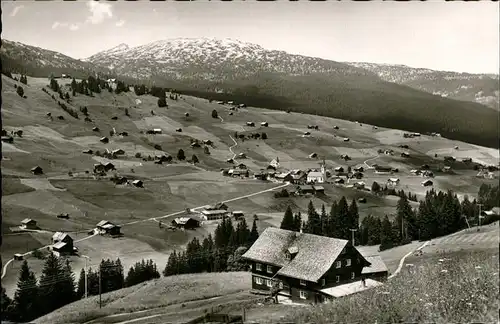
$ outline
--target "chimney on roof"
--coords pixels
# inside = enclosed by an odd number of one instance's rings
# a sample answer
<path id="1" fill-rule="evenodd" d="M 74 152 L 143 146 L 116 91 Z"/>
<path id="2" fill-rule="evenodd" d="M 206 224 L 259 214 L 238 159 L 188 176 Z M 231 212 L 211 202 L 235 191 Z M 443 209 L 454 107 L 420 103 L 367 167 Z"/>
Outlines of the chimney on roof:
<path id="1" fill-rule="evenodd" d="M 366 282 L 365 277 L 362 277 L 362 283 L 363 287 L 366 287 Z"/>

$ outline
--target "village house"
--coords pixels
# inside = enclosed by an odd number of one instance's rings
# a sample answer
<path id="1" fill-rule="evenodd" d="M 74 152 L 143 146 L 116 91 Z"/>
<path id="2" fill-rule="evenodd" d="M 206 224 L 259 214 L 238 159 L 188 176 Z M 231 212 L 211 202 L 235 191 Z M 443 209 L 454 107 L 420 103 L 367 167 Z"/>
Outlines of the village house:
<path id="1" fill-rule="evenodd" d="M 495 207 L 490 210 L 482 211 L 481 214 L 483 216 L 500 216 L 500 207 Z"/>
<path id="2" fill-rule="evenodd" d="M 241 163 L 237 165 L 236 168 L 242 170 L 246 170 L 247 168 L 247 166 L 245 164 Z"/>
<path id="3" fill-rule="evenodd" d="M 442 172 L 446 173 L 450 173 L 451 171 L 451 167 L 449 166 L 444 166 L 442 170 Z"/>
<path id="4" fill-rule="evenodd" d="M 392 168 L 388 166 L 384 166 L 374 165 L 375 169 L 375 173 L 381 174 L 386 173 L 390 173 L 392 172 Z"/>
<path id="5" fill-rule="evenodd" d="M 362 269 L 371 265 L 362 254 L 346 240 L 296 232 L 270 227 L 261 234 L 257 240 L 242 257 L 251 264 L 252 274 L 252 288 L 257 291 L 270 291 L 276 282 L 279 289 L 278 294 L 296 301 L 321 303 L 328 299 L 340 297 L 383 284 L 372 279 L 363 280 Z"/>
<path id="6" fill-rule="evenodd" d="M 234 211 L 231 213 L 233 218 L 237 220 L 243 218 L 244 216 L 244 215 L 243 211 Z"/>
<path id="7" fill-rule="evenodd" d="M 11 136 L 2 136 L 1 139 L 2 142 L 11 143 L 11 145 L 14 141 L 14 138 Z"/>
<path id="8" fill-rule="evenodd" d="M 213 210 L 208 210 L 206 209 L 202 211 L 203 219 L 209 221 L 221 219 L 224 217 L 226 217 L 230 214 L 229 213 L 227 210 L 223 209 Z"/>
<path id="9" fill-rule="evenodd" d="M 426 170 L 424 171 L 420 174 L 424 177 L 434 177 L 434 175 L 432 171 Z"/>
<path id="10" fill-rule="evenodd" d="M 266 181 L 268 178 L 268 174 L 264 170 L 260 170 L 259 172 L 254 174 L 254 178 L 262 181 Z"/>
<path id="11" fill-rule="evenodd" d="M 307 174 L 301 170 L 299 170 L 301 169 L 291 170 L 290 175 L 292 176 L 292 180 L 291 182 L 295 184 L 302 184 L 306 182 L 307 180 Z"/>
<path id="12" fill-rule="evenodd" d="M 388 178 L 387 184 L 393 186 L 397 186 L 399 184 L 400 180 L 399 178 L 390 178 L 389 180 Z"/>
<path id="13" fill-rule="evenodd" d="M 23 229 L 27 229 L 34 230 L 38 228 L 37 226 L 37 222 L 34 220 L 29 218 L 25 218 L 25 219 L 21 221 L 21 226 L 19 226 Z"/>
<path id="14" fill-rule="evenodd" d="M 298 194 L 303 195 L 310 194 L 314 194 L 315 192 L 314 187 L 311 185 L 299 185 L 301 186 L 297 186 L 296 191 Z"/>
<path id="15" fill-rule="evenodd" d="M 313 185 L 313 189 L 315 194 L 324 194 L 324 190 L 325 190 L 323 186 L 321 186 Z"/>
<path id="16" fill-rule="evenodd" d="M 401 157 L 409 158 L 410 156 L 410 154 L 406 152 L 402 152 L 401 155 Z"/>
<path id="17" fill-rule="evenodd" d="M 60 232 L 56 232 L 52 237 L 52 244 L 53 244 L 51 248 L 52 250 L 60 255 L 67 254 L 72 254 L 75 250 L 73 243 L 73 239 L 66 233 Z"/>
<path id="18" fill-rule="evenodd" d="M 340 166 L 339 167 L 335 167 L 334 170 L 336 173 L 340 173 L 344 172 L 344 168 Z"/>
<path id="19" fill-rule="evenodd" d="M 364 172 L 364 168 L 361 166 L 357 166 L 359 167 L 355 167 L 352 169 L 356 172 Z"/>
<path id="20" fill-rule="evenodd" d="M 286 172 L 283 172 L 275 175 L 275 177 L 276 181 L 285 183 L 286 182 L 293 182 L 293 177 L 290 171 Z"/>
<path id="21" fill-rule="evenodd" d="M 350 178 L 357 179 L 362 179 L 364 175 L 362 174 L 364 173 L 359 172 L 355 172 L 351 174 Z"/>
<path id="22" fill-rule="evenodd" d="M 37 166 L 31 169 L 31 173 L 34 175 L 42 175 L 43 173 L 43 169 L 39 166 Z"/>
<path id="23" fill-rule="evenodd" d="M 120 235 L 120 229 L 121 227 L 110 222 L 105 220 L 101 220 L 96 226 L 98 233 L 102 235 L 104 234 L 108 234 L 113 236 Z"/>
<path id="24" fill-rule="evenodd" d="M 126 152 L 122 149 L 118 149 L 114 150 L 110 153 L 113 155 L 124 155 L 125 153 Z"/>
<path id="25" fill-rule="evenodd" d="M 172 225 L 177 228 L 189 229 L 193 229 L 198 227 L 200 226 L 200 222 L 197 218 L 191 217 L 177 217 L 179 218 L 175 218 L 172 222 Z"/>
<path id="26" fill-rule="evenodd" d="M 210 140 L 203 140 L 203 144 L 206 145 L 211 145 L 214 143 Z"/>
<path id="27" fill-rule="evenodd" d="M 364 190 L 365 188 L 365 183 L 363 182 L 355 182 L 353 185 L 354 188 L 360 190 Z"/>
<path id="28" fill-rule="evenodd" d="M 339 177 L 335 179 L 334 182 L 336 184 L 344 184 L 345 182 L 346 181 L 342 178 Z"/>

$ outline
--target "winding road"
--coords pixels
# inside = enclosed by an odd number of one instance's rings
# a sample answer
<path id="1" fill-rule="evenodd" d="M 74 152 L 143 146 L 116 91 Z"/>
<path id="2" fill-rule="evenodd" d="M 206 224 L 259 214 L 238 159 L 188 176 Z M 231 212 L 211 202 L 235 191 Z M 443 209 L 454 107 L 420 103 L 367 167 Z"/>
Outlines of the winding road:
<path id="1" fill-rule="evenodd" d="M 367 169 L 374 169 L 374 167 L 369 165 L 367 162 L 377 159 L 380 156 L 376 155 L 378 156 L 372 157 L 364 161 L 365 166 L 366 164 Z"/>
<path id="2" fill-rule="evenodd" d="M 388 279 L 392 279 L 393 278 L 399 274 L 404 264 L 404 262 L 406 259 L 408 257 L 416 251 L 422 250 L 424 248 L 430 243 L 430 241 L 426 241 L 420 246 L 416 249 L 407 253 L 407 254 L 402 257 L 399 263 L 398 267 L 394 272 L 394 273 L 389 276 Z"/>

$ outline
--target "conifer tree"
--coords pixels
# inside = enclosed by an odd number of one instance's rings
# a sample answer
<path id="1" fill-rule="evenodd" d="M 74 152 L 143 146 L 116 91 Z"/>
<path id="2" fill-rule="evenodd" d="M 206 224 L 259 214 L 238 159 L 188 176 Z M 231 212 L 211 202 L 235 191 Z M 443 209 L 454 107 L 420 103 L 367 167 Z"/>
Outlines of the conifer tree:
<path id="1" fill-rule="evenodd" d="M 85 270 L 83 267 L 80 272 L 79 278 L 77 286 L 76 294 L 76 298 L 79 299 L 83 298 L 85 295 L 85 274 L 86 276 Z"/>
<path id="2" fill-rule="evenodd" d="M 38 317 L 42 312 L 38 303 L 39 289 L 37 285 L 37 281 L 35 275 L 30 269 L 26 260 L 24 260 L 20 270 L 19 277 L 17 284 L 17 288 L 13 300 L 10 314 L 14 320 L 23 322 L 30 321 Z"/>
<path id="3" fill-rule="evenodd" d="M 12 306 L 11 308 L 12 300 L 7 296 L 6 291 L 4 287 L 1 287 L 0 312 L 0 321 L 5 321 L 11 318 L 10 317 L 9 315 L 12 308 Z"/>
<path id="4" fill-rule="evenodd" d="M 392 225 L 387 216 L 386 214 L 382 222 L 380 242 L 380 251 L 382 251 L 393 247 L 394 245 L 393 230 Z"/>
<path id="5" fill-rule="evenodd" d="M 280 228 L 286 230 L 295 230 L 295 226 L 293 213 L 290 206 L 288 206 L 284 214 L 281 224 L 280 223 Z"/>
<path id="6" fill-rule="evenodd" d="M 183 150 L 181 149 L 180 148 L 177 154 L 177 156 L 178 160 L 183 161 L 181 160 L 185 160 L 185 154 Z"/>
<path id="7" fill-rule="evenodd" d="M 354 198 L 349 206 L 348 213 L 348 219 L 349 232 L 350 230 L 351 229 L 359 229 L 359 214 L 357 204 L 355 199 Z M 355 242 L 357 242 L 359 233 L 357 231 L 355 234 Z"/>
<path id="8" fill-rule="evenodd" d="M 337 238 L 350 240 L 351 232 L 350 233 L 349 212 L 349 207 L 345 196 L 342 196 L 338 203 L 336 210 L 336 216 L 338 232 L 339 236 Z"/>
<path id="9" fill-rule="evenodd" d="M 331 207 L 328 219 L 328 227 L 327 231 L 326 236 L 331 237 L 338 238 L 342 235 L 339 229 L 339 222 L 336 212 L 337 214 L 337 203 L 338 202 L 334 201 Z"/>
<path id="10" fill-rule="evenodd" d="M 258 239 L 259 235 L 257 228 L 256 219 L 254 219 L 253 222 L 252 227 L 249 238 L 249 245 L 251 245 Z"/>
<path id="11" fill-rule="evenodd" d="M 199 160 L 197 156 L 193 154 L 192 159 L 193 164 L 199 163 Z"/>
<path id="12" fill-rule="evenodd" d="M 318 235 L 321 235 L 321 222 L 320 217 L 316 211 L 312 201 L 311 199 L 308 205 L 308 212 L 307 229 L 307 233 Z"/>
<path id="13" fill-rule="evenodd" d="M 39 285 L 40 289 L 40 307 L 45 314 L 63 306 L 69 302 L 73 302 L 73 297 L 74 291 L 70 290 L 74 288 L 74 282 L 70 282 L 71 279 L 69 275 L 67 266 L 63 265 L 54 253 L 50 253 L 46 259 L 42 272 Z"/>

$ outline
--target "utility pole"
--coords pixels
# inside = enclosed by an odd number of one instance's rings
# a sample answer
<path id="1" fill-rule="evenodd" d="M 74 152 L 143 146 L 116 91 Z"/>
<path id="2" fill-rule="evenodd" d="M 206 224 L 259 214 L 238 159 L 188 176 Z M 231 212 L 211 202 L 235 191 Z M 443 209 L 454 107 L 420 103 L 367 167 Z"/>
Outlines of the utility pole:
<path id="1" fill-rule="evenodd" d="M 354 234 L 357 230 L 358 232 L 358 229 L 350 229 L 350 230 L 352 234 L 352 245 L 355 246 L 355 239 Z"/>
<path id="2" fill-rule="evenodd" d="M 477 231 L 480 231 L 481 223 L 481 206 L 482 208 L 483 204 L 477 204 L 479 208 L 478 219 L 478 226 Z"/>
<path id="3" fill-rule="evenodd" d="M 84 255 L 81 255 L 85 258 L 85 276 L 84 280 L 85 284 L 85 298 L 89 297 L 88 296 L 88 275 L 87 264 L 87 260 L 90 259 L 88 256 Z"/>
<path id="4" fill-rule="evenodd" d="M 99 308 L 102 308 L 102 296 L 101 279 L 101 263 L 99 266 Z"/>

